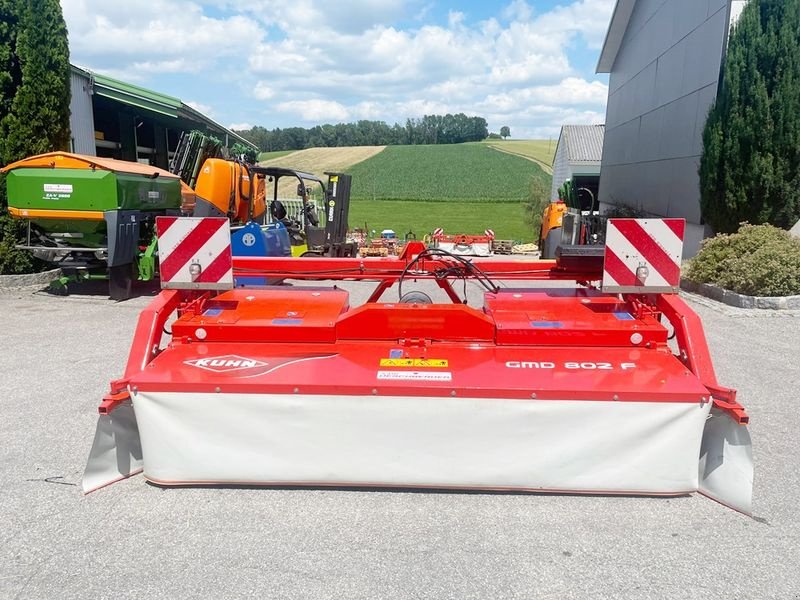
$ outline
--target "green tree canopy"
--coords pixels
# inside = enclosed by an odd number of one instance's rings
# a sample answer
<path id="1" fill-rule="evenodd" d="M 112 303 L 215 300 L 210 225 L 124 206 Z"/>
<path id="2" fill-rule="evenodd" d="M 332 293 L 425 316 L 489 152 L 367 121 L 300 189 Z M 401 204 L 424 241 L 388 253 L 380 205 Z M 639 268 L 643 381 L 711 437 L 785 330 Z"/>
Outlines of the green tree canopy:
<path id="1" fill-rule="evenodd" d="M 768 223 L 785 228 L 791 227 L 800 217 L 800 0 L 751 0 L 745 7 L 730 37 L 719 95 L 709 114 L 703 134 L 703 153 L 700 165 L 701 206 L 705 220 L 718 232 L 734 232 L 743 220 L 755 224 Z"/>
<path id="2" fill-rule="evenodd" d="M 33 154 L 68 148 L 69 140 L 70 66 L 66 26 L 58 0 L 0 0 L 0 105 L 0 163 L 6 164 Z"/>
<path id="3" fill-rule="evenodd" d="M 367 145 L 450 144 L 485 140 L 489 134 L 486 120 L 482 117 L 470 117 L 463 113 L 440 115 L 426 115 L 421 118 L 408 118 L 404 126 L 396 122 L 392 127 L 385 122 L 362 120 L 352 123 L 345 123 L 317 125 L 309 129 L 298 127 L 267 129 L 259 125 L 239 133 L 265 151 L 296 150 L 313 147 L 326 147 Z"/>
<path id="4" fill-rule="evenodd" d="M 500 130 L 500 135 L 504 138 L 506 138 L 510 136 L 510 128 L 507 126 L 502 126 Z"/>
<path id="5" fill-rule="evenodd" d="M 69 142 L 70 67 L 66 26 L 58 0 L 0 0 L 0 165 L 5 165 L 30 155 L 61 149 L 67 149 Z M 0 175 L 0 274 L 29 272 L 36 269 L 37 265 L 28 252 L 16 249 L 15 245 L 24 233 L 24 224 L 20 221 L 10 219 L 5 210 L 7 205 L 4 176 Z"/>

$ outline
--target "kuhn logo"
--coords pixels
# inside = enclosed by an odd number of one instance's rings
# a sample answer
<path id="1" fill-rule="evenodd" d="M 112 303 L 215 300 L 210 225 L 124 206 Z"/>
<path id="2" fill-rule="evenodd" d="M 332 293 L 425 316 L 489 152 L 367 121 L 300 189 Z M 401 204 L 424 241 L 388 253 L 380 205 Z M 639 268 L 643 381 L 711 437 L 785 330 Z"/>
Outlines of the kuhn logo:
<path id="1" fill-rule="evenodd" d="M 268 363 L 253 359 L 242 357 L 235 355 L 225 355 L 216 357 L 202 358 L 185 361 L 186 364 L 210 371 L 215 372 L 229 372 L 268 366 Z"/>

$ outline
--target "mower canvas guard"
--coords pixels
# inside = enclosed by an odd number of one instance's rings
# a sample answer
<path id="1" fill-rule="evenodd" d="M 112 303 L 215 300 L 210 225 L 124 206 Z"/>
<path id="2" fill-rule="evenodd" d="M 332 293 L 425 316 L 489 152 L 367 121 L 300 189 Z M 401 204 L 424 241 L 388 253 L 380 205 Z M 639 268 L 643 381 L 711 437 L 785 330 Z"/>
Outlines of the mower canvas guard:
<path id="1" fill-rule="evenodd" d="M 223 290 L 165 289 L 140 316 L 126 370 L 101 403 L 99 424 L 82 485 L 86 493 L 142 470 L 149 481 L 162 485 L 221 484 L 366 486 L 648 495 L 683 495 L 698 491 L 738 511 L 751 514 L 753 467 L 747 415 L 732 391 L 718 384 L 699 317 L 676 293 L 651 293 L 643 281 L 637 292 L 617 293 L 599 290 L 605 263 L 586 257 L 574 262 L 566 251 L 558 261 L 467 259 L 411 242 L 399 258 L 232 258 L 233 276 L 375 282 L 375 290 L 365 305 L 351 309 L 347 292 L 335 287 L 282 287 Z M 420 278 L 437 282 L 453 303 L 377 302 L 393 283 L 410 289 Z M 486 287 L 483 309 L 466 306 L 451 282 L 469 279 Z M 541 281 L 542 288 L 499 288 L 492 281 Z M 546 286 L 552 281 L 575 281 L 572 288 Z M 677 354 L 668 342 L 673 329 Z M 162 339 L 169 324 L 172 338 Z"/>

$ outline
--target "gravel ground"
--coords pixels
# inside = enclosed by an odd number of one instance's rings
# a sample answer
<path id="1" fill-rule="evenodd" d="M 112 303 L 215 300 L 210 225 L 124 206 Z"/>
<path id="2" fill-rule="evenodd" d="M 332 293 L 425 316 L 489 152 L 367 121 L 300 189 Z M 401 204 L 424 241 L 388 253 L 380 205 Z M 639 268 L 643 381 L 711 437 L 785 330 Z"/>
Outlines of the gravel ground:
<path id="1" fill-rule="evenodd" d="M 138 312 L 149 301 L 148 294 L 117 305 L 105 299 L 101 292 L 59 297 L 28 291 L 0 294 L 0 310 L 5 316 L 0 343 L 0 598 L 182 598 L 186 597 L 345 598 L 800 598 L 800 473 L 799 416 L 793 407 L 800 378 L 800 312 L 774 313 L 728 308 L 694 296 L 690 301 L 703 318 L 721 383 L 737 388 L 751 416 L 756 466 L 755 518 L 747 518 L 700 496 L 667 499 L 464 493 L 274 489 L 159 489 L 136 477 L 85 497 L 77 487 L 94 432 L 97 404 L 110 379 L 121 374 Z M 353 283 L 353 299 L 364 298 L 364 290 Z"/>

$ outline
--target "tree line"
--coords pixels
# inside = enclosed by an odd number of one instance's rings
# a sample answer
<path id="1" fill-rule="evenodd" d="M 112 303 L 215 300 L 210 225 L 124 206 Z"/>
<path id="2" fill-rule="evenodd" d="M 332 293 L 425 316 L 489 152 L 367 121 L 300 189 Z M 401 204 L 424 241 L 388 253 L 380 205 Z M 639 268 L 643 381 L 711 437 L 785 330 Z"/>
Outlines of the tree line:
<path id="1" fill-rule="evenodd" d="M 341 147 L 367 145 L 406 145 L 429 144 L 451 144 L 485 140 L 489 135 L 487 121 L 482 117 L 470 117 L 462 113 L 441 115 L 426 115 L 421 118 L 409 118 L 404 125 L 397 123 L 391 126 L 382 121 L 359 120 L 358 122 L 320 125 L 310 128 L 295 127 L 267 129 L 259 126 L 238 133 L 255 144 L 263 151 L 299 150 L 314 147 Z"/>

